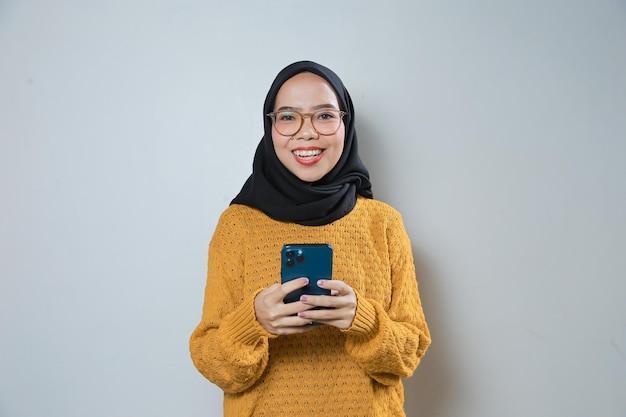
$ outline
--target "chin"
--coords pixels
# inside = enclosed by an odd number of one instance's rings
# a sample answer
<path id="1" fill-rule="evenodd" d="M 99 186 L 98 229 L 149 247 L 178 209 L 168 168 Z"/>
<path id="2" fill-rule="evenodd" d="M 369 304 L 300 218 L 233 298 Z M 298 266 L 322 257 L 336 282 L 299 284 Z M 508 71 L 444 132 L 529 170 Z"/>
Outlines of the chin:
<path id="1" fill-rule="evenodd" d="M 298 176 L 299 179 L 303 181 L 308 183 L 312 183 L 317 181 L 323 177 L 306 177 Z"/>
<path id="2" fill-rule="evenodd" d="M 308 174 L 310 175 L 304 175 L 296 173 L 294 173 L 299 179 L 305 182 L 312 183 L 317 181 L 321 179 L 325 174 L 319 175 L 314 175 Z"/>

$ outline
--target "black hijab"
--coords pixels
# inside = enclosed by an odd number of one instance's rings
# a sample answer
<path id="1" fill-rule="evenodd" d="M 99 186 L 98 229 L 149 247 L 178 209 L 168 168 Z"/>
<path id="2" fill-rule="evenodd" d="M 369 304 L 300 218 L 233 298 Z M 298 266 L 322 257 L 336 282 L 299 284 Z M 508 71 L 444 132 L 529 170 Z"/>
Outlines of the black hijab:
<path id="1" fill-rule="evenodd" d="M 260 209 L 273 219 L 312 226 L 328 224 L 346 215 L 354 208 L 358 194 L 368 198 L 373 198 L 368 172 L 358 154 L 357 138 L 354 123 L 354 111 L 352 101 L 340 78 L 330 69 L 311 61 L 300 61 L 287 66 L 276 77 L 267 94 L 263 109 L 264 125 L 264 135 L 258 146 L 254 157 L 252 174 L 245 183 L 239 194 L 232 200 L 231 204 L 241 204 Z M 345 135 L 343 152 L 339 160 L 332 170 L 319 180 L 311 183 L 301 180 L 284 167 L 275 153 L 272 138 L 272 121 L 266 114 L 274 111 L 275 98 L 280 88 L 288 79 L 302 72 L 308 72 L 318 75 L 327 81 L 335 91 L 341 109 L 347 113 L 344 117 Z"/>

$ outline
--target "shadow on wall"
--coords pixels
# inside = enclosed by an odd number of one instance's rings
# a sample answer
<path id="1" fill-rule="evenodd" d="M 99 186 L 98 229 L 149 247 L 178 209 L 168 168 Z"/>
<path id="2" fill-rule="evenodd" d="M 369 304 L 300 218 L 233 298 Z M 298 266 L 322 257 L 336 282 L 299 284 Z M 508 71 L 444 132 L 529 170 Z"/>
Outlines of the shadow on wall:
<path id="1" fill-rule="evenodd" d="M 455 363 L 447 352 L 445 342 L 437 336 L 445 334 L 445 328 L 443 308 L 445 297 L 438 293 L 438 283 L 442 282 L 435 269 L 416 248 L 420 242 L 412 242 L 417 276 L 421 300 L 433 342 L 413 376 L 404 381 L 405 393 L 405 408 L 407 417 L 441 416 L 445 415 L 446 404 L 451 403 L 450 398 L 455 389 L 454 384 Z M 359 152 L 371 175 L 375 199 L 389 202 L 394 200 L 394 175 L 399 175 L 398 172 L 389 172 L 389 162 L 393 157 L 394 150 L 389 148 L 380 138 L 384 138 L 384 132 L 368 122 L 367 117 L 363 117 L 358 120 L 357 130 L 359 137 Z"/>
<path id="2" fill-rule="evenodd" d="M 454 390 L 454 361 L 450 359 L 445 345 L 436 335 L 444 333 L 445 322 L 443 324 L 442 304 L 438 301 L 443 298 L 437 294 L 437 281 L 436 276 L 427 263 L 419 253 L 414 253 L 415 262 L 420 294 L 426 318 L 433 341 L 413 376 L 404 381 L 405 393 L 405 408 L 407 417 L 417 417 L 445 415 L 445 406 Z"/>
<path id="3" fill-rule="evenodd" d="M 451 326 L 445 323 L 444 304 L 446 297 L 438 292 L 441 279 L 437 275 L 435 266 L 430 264 L 424 255 L 415 249 L 419 242 L 413 241 L 413 254 L 419 289 L 425 316 L 433 341 L 413 376 L 404 381 L 405 407 L 407 417 L 448 416 L 447 410 L 456 389 L 454 376 L 456 367 L 454 359 L 446 348 L 445 333 Z M 390 202 L 394 200 L 394 175 L 402 175 L 397 172 L 389 172 L 389 161 L 395 151 L 389 148 L 381 138 L 385 137 L 384 132 L 377 130 L 378 126 L 368 122 L 367 116 L 358 119 L 357 131 L 359 136 L 359 153 L 370 172 L 375 199 Z"/>

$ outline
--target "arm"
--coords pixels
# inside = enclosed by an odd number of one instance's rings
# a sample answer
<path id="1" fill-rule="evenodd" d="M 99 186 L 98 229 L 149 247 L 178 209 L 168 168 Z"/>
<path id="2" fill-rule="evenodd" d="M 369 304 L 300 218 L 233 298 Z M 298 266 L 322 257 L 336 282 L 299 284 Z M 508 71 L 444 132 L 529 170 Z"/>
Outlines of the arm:
<path id="1" fill-rule="evenodd" d="M 253 385 L 263 373 L 268 361 L 268 346 L 271 335 L 260 326 L 255 317 L 254 308 L 254 294 L 246 297 L 243 290 L 243 255 L 239 250 L 244 247 L 245 231 L 241 226 L 241 222 L 229 215 L 227 211 L 221 216 L 209 247 L 208 270 L 202 318 L 190 339 L 190 352 L 194 364 L 201 374 L 228 393 L 241 392 Z"/>
<path id="2" fill-rule="evenodd" d="M 344 331 L 347 337 L 346 348 L 348 352 L 372 378 L 382 384 L 389 385 L 395 384 L 401 378 L 410 376 L 416 368 L 431 342 L 430 335 L 425 319 L 419 296 L 410 242 L 399 214 L 395 211 L 387 227 L 387 243 L 391 268 L 391 276 L 385 279 L 391 279 L 392 289 L 392 301 L 388 310 L 374 300 L 365 299 L 357 293 L 357 311 L 351 327 Z"/>

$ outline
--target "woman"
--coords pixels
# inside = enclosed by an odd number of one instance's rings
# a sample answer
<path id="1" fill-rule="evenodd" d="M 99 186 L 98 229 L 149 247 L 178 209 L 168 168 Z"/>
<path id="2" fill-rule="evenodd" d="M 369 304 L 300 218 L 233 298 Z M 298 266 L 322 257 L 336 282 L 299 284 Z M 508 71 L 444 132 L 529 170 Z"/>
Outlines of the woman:
<path id="1" fill-rule="evenodd" d="M 193 362 L 201 374 L 224 390 L 224 416 L 402 416 L 404 396 L 401 379 L 412 374 L 430 343 L 430 337 L 419 298 L 410 243 L 399 213 L 388 205 L 373 199 L 368 172 L 358 156 L 352 100 L 338 76 L 327 68 L 313 62 L 303 61 L 289 65 L 278 74 L 267 95 L 264 106 L 265 132 L 254 157 L 253 172 L 237 196 L 221 216 L 209 246 L 208 274 L 202 319 L 191 336 L 190 349 Z M 296 302 L 284 303 L 284 296 L 310 283 L 306 277 L 280 284 L 281 248 L 286 243 L 328 243 L 333 249 L 332 279 L 318 281 L 318 286 L 330 291 L 330 295 L 304 295 Z"/>

